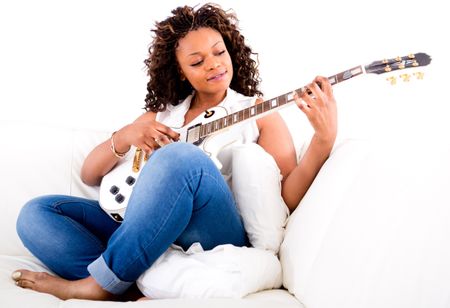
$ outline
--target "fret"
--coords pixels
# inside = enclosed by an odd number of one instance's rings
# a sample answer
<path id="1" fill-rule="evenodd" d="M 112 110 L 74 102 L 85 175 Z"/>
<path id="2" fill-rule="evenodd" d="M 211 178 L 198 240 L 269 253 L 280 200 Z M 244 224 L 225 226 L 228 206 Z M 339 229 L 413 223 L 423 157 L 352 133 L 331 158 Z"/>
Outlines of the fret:
<path id="1" fill-rule="evenodd" d="M 250 117 L 249 114 L 249 110 L 250 109 L 246 108 L 244 110 L 243 108 L 244 120 L 245 120 L 249 118 Z"/>
<path id="2" fill-rule="evenodd" d="M 287 102 L 286 96 L 284 95 L 280 96 L 277 99 L 279 106 L 285 105 Z"/>
<path id="3" fill-rule="evenodd" d="M 263 113 L 263 104 L 261 103 L 259 104 L 258 104 L 254 107 L 256 107 L 256 114 L 260 114 Z"/>
<path id="4" fill-rule="evenodd" d="M 263 107 L 264 111 L 267 111 L 271 109 L 270 105 L 270 101 L 264 101 L 266 102 L 261 103 L 265 106 Z"/>
<path id="5" fill-rule="evenodd" d="M 255 106 L 251 106 L 249 109 L 250 117 L 252 117 L 256 115 L 256 108 Z"/>
<path id="6" fill-rule="evenodd" d="M 200 137 L 202 137 L 206 136 L 205 131 L 205 125 L 201 125 L 200 130 Z"/>
<path id="7" fill-rule="evenodd" d="M 228 120 L 227 123 L 228 121 L 228 126 L 234 125 L 233 124 L 233 114 L 229 114 L 231 115 L 227 116 Z"/>
<path id="8" fill-rule="evenodd" d="M 219 122 L 220 121 L 217 120 L 213 121 L 214 125 L 213 123 L 214 131 L 214 132 L 218 130 L 219 130 Z"/>

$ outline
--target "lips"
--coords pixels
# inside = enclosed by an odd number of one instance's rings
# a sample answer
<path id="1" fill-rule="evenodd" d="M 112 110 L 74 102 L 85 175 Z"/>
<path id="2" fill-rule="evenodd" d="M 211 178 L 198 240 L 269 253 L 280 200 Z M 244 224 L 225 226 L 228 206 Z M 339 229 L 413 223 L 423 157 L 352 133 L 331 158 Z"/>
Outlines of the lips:
<path id="1" fill-rule="evenodd" d="M 228 71 L 226 71 L 216 74 L 214 74 L 214 75 L 208 78 L 207 77 L 207 81 L 212 81 L 221 79 L 227 72 Z"/>

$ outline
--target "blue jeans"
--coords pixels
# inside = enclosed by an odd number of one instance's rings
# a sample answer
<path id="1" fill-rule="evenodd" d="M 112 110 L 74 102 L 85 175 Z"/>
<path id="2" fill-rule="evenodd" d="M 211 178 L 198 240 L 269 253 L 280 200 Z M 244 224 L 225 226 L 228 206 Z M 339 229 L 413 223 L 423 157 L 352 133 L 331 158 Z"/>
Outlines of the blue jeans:
<path id="1" fill-rule="evenodd" d="M 21 211 L 17 223 L 17 231 L 25 246 L 55 273 L 67 279 L 80 279 L 90 275 L 106 290 L 114 294 L 121 294 L 132 285 L 143 272 L 173 243 L 181 246 L 186 250 L 193 242 L 199 242 L 206 251 L 220 244 L 232 244 L 238 246 L 248 246 L 248 239 L 231 191 L 213 162 L 198 147 L 184 143 L 172 143 L 154 152 L 143 169 L 136 183 L 126 211 L 124 221 L 120 224 L 111 219 L 100 207 L 97 201 L 71 196 L 54 195 L 38 197 L 28 202 Z"/>

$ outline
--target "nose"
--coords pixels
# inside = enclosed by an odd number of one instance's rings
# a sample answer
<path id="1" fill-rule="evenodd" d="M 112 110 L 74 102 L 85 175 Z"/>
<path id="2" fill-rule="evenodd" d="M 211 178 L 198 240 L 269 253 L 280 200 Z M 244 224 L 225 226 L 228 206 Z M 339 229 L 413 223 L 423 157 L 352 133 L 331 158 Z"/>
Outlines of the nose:
<path id="1" fill-rule="evenodd" d="M 219 61 L 216 60 L 218 59 L 213 58 L 209 58 L 206 64 L 207 64 L 206 66 L 207 70 L 213 70 L 219 67 L 220 65 Z"/>

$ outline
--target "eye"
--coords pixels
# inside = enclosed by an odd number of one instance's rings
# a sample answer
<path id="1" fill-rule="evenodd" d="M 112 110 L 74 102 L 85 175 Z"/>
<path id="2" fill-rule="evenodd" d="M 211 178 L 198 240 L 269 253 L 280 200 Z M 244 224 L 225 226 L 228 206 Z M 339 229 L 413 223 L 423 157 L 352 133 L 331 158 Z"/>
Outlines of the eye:
<path id="1" fill-rule="evenodd" d="M 226 51 L 227 50 L 223 50 L 219 52 L 218 55 L 221 55 L 225 53 Z"/>
<path id="2" fill-rule="evenodd" d="M 198 66 L 203 63 L 203 60 L 201 60 L 196 62 L 190 65 L 193 67 Z"/>

